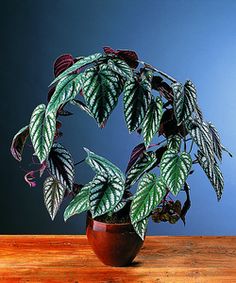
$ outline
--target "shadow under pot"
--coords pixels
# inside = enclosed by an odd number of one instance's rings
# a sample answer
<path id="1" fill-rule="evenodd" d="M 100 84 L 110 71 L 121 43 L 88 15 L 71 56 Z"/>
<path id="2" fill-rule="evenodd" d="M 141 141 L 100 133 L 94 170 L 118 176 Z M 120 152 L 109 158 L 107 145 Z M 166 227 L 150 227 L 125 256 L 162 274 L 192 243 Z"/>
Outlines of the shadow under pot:
<path id="1" fill-rule="evenodd" d="M 135 231 L 131 223 L 124 223 L 114 224 L 97 221 L 91 218 L 91 214 L 87 214 L 86 234 L 90 245 L 97 256 L 105 265 L 114 266 L 125 266 L 130 265 L 138 253 L 142 246 L 144 241 L 141 239 Z"/>

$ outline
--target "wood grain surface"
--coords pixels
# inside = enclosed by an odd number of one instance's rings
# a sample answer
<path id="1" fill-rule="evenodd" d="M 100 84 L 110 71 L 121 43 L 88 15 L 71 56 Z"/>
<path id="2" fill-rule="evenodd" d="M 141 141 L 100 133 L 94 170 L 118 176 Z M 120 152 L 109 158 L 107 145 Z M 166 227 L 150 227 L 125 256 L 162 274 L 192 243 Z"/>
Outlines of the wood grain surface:
<path id="1" fill-rule="evenodd" d="M 232 283 L 236 282 L 236 237 L 213 237 L 205 236 L 201 237 L 197 236 L 192 237 L 182 236 L 154 236 L 146 237 L 144 246 L 132 265 L 128 267 L 111 267 L 105 266 L 98 260 L 89 246 L 85 236 L 56 236 L 52 235 L 34 236 L 30 235 L 24 236 L 19 235 L 17 236 L 0 236 L 0 282 L 64 282 L 62 283 L 71 282 L 77 283 L 86 282 L 105 282 L 109 283 L 116 282 L 133 282 L 137 283 L 144 282 L 171 282 L 175 283 L 206 282 L 215 283 L 219 282 L 226 283 Z"/>

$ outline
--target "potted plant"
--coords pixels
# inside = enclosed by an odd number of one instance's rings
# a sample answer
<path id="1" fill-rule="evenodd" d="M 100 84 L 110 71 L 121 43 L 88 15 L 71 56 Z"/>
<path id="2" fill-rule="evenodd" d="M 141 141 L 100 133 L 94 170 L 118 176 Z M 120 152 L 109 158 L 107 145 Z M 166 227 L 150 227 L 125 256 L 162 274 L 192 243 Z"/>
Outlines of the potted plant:
<path id="1" fill-rule="evenodd" d="M 32 142 L 33 151 L 32 158 L 34 167 L 24 177 L 29 186 L 36 186 L 35 176 L 47 175 L 43 187 L 45 205 L 53 221 L 63 200 L 67 197 L 73 197 L 64 213 L 64 220 L 87 210 L 87 236 L 96 254 L 105 264 L 119 266 L 130 264 L 143 244 L 149 216 L 156 222 L 167 221 L 174 223 L 181 219 L 185 224 L 185 216 L 190 206 L 190 193 L 186 178 L 194 172 L 193 165 L 199 164 L 209 179 L 216 193 L 217 199 L 220 200 L 224 185 L 223 177 L 218 164 L 222 159 L 222 151 L 228 151 L 221 143 L 218 132 L 212 123 L 204 121 L 203 116 L 198 104 L 196 88 L 189 79 L 183 84 L 167 74 L 140 60 L 134 51 L 124 50 L 115 50 L 106 46 L 103 53 L 98 53 L 85 57 L 74 57 L 69 54 L 62 55 L 54 63 L 55 78 L 50 86 L 47 105 L 41 104 L 34 109 L 28 125 L 24 127 L 14 136 L 10 151 L 17 161 L 21 161 L 24 146 L 28 138 Z M 66 108 L 69 103 L 85 111 L 95 120 L 99 127 L 103 128 L 123 92 L 124 115 L 129 132 L 137 132 L 144 140 L 132 150 L 125 174 L 111 162 L 85 148 L 87 156 L 84 160 L 95 172 L 95 177 L 83 186 L 75 181 L 75 166 L 81 162 L 74 163 L 70 153 L 58 140 L 62 134 L 60 117 L 72 115 Z M 182 192 L 186 194 L 185 204 L 171 198 Z M 137 184 L 136 192 L 132 193 L 131 188 Z M 193 151 L 194 144 L 198 149 Z"/>

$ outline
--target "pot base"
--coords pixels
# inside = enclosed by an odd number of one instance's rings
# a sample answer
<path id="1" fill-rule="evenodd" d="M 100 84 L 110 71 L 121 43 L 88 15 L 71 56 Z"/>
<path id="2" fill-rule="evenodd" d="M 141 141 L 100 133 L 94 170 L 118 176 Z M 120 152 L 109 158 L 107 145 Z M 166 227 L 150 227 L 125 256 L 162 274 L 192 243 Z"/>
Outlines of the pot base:
<path id="1" fill-rule="evenodd" d="M 134 230 L 131 223 L 117 224 L 110 224 L 101 222 L 94 220 L 88 215 L 87 218 L 87 223 L 86 234 L 89 242 L 93 250 L 97 256 L 105 265 L 114 266 L 125 266 L 130 265 L 136 256 L 143 244 L 142 240 L 137 234 Z"/>

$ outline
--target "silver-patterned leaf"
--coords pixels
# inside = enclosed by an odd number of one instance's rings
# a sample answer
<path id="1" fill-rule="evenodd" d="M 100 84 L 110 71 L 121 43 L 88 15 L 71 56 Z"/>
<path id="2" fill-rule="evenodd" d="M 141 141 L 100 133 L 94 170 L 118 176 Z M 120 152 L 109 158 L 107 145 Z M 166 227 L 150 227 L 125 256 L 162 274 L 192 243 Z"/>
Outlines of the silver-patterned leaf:
<path id="1" fill-rule="evenodd" d="M 139 235 L 142 240 L 144 240 L 147 228 L 148 222 L 148 217 L 138 222 L 132 224 L 134 228 L 134 229 L 138 235 Z"/>
<path id="2" fill-rule="evenodd" d="M 124 176 L 120 169 L 111 162 L 103 157 L 97 155 L 91 151 L 86 148 L 84 148 L 87 154 L 86 160 L 85 160 L 90 167 L 97 173 L 105 173 L 111 176 L 116 176 L 124 182 L 125 177 Z"/>
<path id="3" fill-rule="evenodd" d="M 151 102 L 151 82 L 147 79 L 149 78 L 144 77 L 141 79 L 137 77 L 136 77 L 126 81 L 124 88 L 124 95 L 123 99 L 124 105 L 124 109 L 125 119 L 129 132 L 131 132 L 137 129 L 141 124 L 145 116 L 148 109 L 149 105 Z"/>
<path id="4" fill-rule="evenodd" d="M 50 175 L 45 181 L 43 185 L 44 195 L 44 202 L 47 209 L 52 220 L 54 220 L 54 219 L 63 200 L 65 192 L 65 187 L 52 177 Z"/>
<path id="5" fill-rule="evenodd" d="M 218 201 L 220 200 L 223 192 L 224 184 L 224 179 L 221 171 L 216 161 L 212 164 L 211 164 L 201 151 L 198 151 L 198 153 L 197 158 L 200 165 L 204 171 L 211 183 L 216 193 Z"/>
<path id="6" fill-rule="evenodd" d="M 168 137 L 167 144 L 168 149 L 171 149 L 179 151 L 180 150 L 181 142 L 181 137 L 179 135 L 176 135 Z"/>
<path id="7" fill-rule="evenodd" d="M 45 115 L 46 107 L 44 104 L 39 104 L 34 110 L 31 117 L 30 121 L 29 130 L 32 143 L 35 153 L 39 159 L 41 163 L 45 160 L 46 160 L 50 151 L 54 138 L 56 130 L 56 113 L 52 112 L 47 115 Z"/>
<path id="8" fill-rule="evenodd" d="M 123 195 L 124 191 L 124 184 L 121 179 L 116 177 L 118 176 L 110 176 L 106 174 L 102 173 L 98 173 L 94 178 L 92 182 L 93 183 L 90 189 L 90 208 L 93 218 L 106 213 L 113 210 L 120 201 Z"/>
<path id="9" fill-rule="evenodd" d="M 132 186 L 140 177 L 152 167 L 154 166 L 154 165 L 157 161 L 156 156 L 154 152 L 147 152 L 131 167 L 127 174 L 126 181 L 126 187 Z"/>
<path id="10" fill-rule="evenodd" d="M 92 67 L 88 69 L 84 72 L 84 77 L 83 92 L 86 104 L 99 126 L 103 126 L 106 121 L 118 102 L 118 98 L 122 91 L 122 82 L 118 75 L 114 72 L 109 69 L 107 65 L 103 64 L 98 66 Z"/>
<path id="11" fill-rule="evenodd" d="M 46 112 L 47 114 L 51 112 L 57 112 L 60 106 L 75 98 L 79 91 L 82 87 L 83 81 L 83 74 L 71 74 L 61 79 L 57 85 L 55 90 L 48 104 Z"/>
<path id="12" fill-rule="evenodd" d="M 220 137 L 217 130 L 214 125 L 210 122 L 207 123 L 212 139 L 213 147 L 213 149 L 215 154 L 217 158 L 221 161 L 222 161 L 222 147 L 220 139 Z"/>
<path id="13" fill-rule="evenodd" d="M 142 132 L 144 139 L 145 146 L 148 147 L 150 144 L 154 136 L 158 131 L 160 126 L 160 122 L 162 117 L 163 111 L 163 105 L 162 101 L 160 97 L 157 97 L 155 102 L 153 99 L 149 106 L 146 114 L 143 121 L 142 126 Z"/>
<path id="14" fill-rule="evenodd" d="M 201 113 L 200 110 L 199 106 L 197 104 L 197 98 L 196 89 L 193 83 L 189 80 L 187 80 L 184 86 L 180 83 L 176 83 L 172 84 L 172 88 L 174 95 L 174 99 L 173 106 L 175 115 L 178 125 L 179 125 L 185 120 L 193 114 L 194 112 Z"/>
<path id="15" fill-rule="evenodd" d="M 58 143 L 54 143 L 49 154 L 48 161 L 47 159 L 47 164 L 49 171 L 54 178 L 58 180 L 61 184 L 69 190 L 71 191 L 72 190 L 74 181 L 75 173 L 74 163 L 71 154 L 66 150 L 64 146 Z"/>
<path id="16" fill-rule="evenodd" d="M 232 159 L 233 155 L 224 145 L 221 145 L 222 150 L 228 153 L 228 154 Z"/>
<path id="17" fill-rule="evenodd" d="M 54 80 L 50 85 L 51 85 L 57 82 L 66 76 L 89 64 L 94 62 L 103 56 L 104 55 L 100 53 L 96 53 L 86 57 L 83 57 L 75 63 L 70 67 L 68 68 L 57 77 Z"/>
<path id="18" fill-rule="evenodd" d="M 160 176 L 158 179 L 155 174 L 150 173 L 146 173 L 141 179 L 138 185 L 138 188 L 131 205 L 131 209 L 130 214 L 132 224 L 133 223 L 138 222 L 147 217 L 148 217 L 152 210 L 160 203 L 164 196 L 166 192 L 166 187 L 165 183 Z"/>
<path id="19" fill-rule="evenodd" d="M 71 104 L 76 106 L 83 110 L 84 111 L 90 116 L 93 118 L 94 118 L 93 115 L 89 109 L 84 103 L 79 100 L 75 99 L 74 99 L 70 101 Z"/>
<path id="20" fill-rule="evenodd" d="M 10 150 L 12 155 L 17 161 L 21 161 L 22 159 L 22 154 L 24 147 L 24 146 L 29 135 L 29 127 L 28 125 L 22 128 L 17 132 L 13 138 Z"/>
<path id="21" fill-rule="evenodd" d="M 79 192 L 69 204 L 64 212 L 64 221 L 76 214 L 79 214 L 85 211 L 89 210 L 89 201 L 90 189 L 92 185 L 92 182 L 90 182 L 79 191 Z"/>
<path id="22" fill-rule="evenodd" d="M 108 61 L 108 65 L 110 69 L 123 77 L 127 79 L 131 79 L 133 75 L 132 69 L 129 66 L 125 61 L 115 58 L 113 59 L 109 59 Z"/>
<path id="23" fill-rule="evenodd" d="M 196 144 L 206 157 L 208 158 L 209 162 L 214 163 L 214 155 L 213 142 L 208 125 L 204 122 L 199 122 L 198 120 L 190 118 L 186 122 L 186 127 L 191 137 Z"/>
<path id="24" fill-rule="evenodd" d="M 192 164 L 192 160 L 190 155 L 186 152 L 181 152 L 179 156 L 178 151 L 170 149 L 169 149 L 163 154 L 160 165 L 160 169 L 161 175 L 167 186 L 172 193 L 176 196 L 184 184 L 189 174 Z"/>

